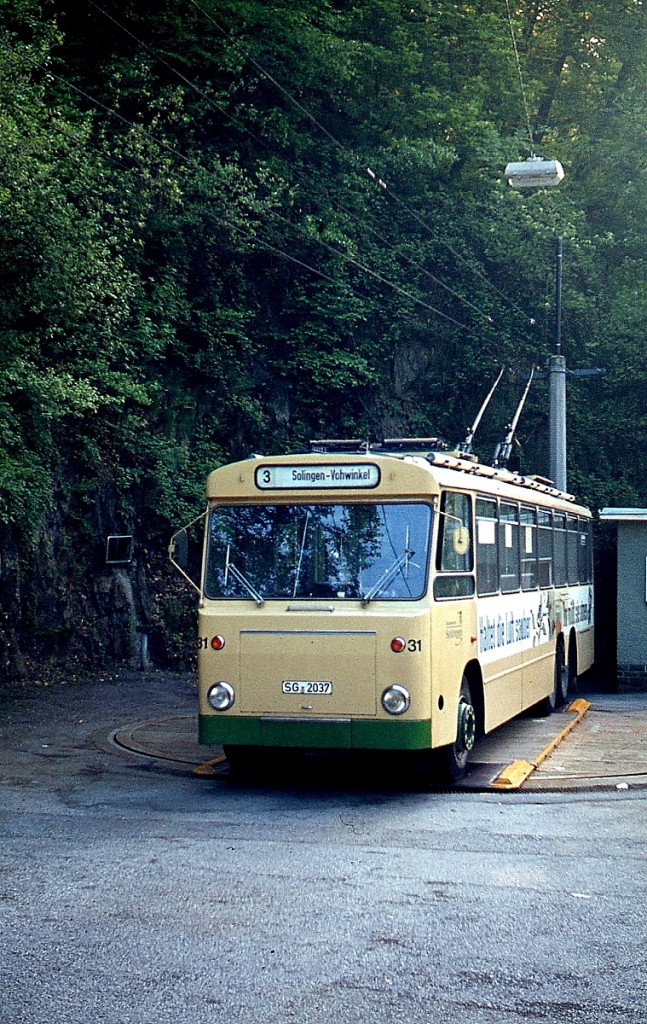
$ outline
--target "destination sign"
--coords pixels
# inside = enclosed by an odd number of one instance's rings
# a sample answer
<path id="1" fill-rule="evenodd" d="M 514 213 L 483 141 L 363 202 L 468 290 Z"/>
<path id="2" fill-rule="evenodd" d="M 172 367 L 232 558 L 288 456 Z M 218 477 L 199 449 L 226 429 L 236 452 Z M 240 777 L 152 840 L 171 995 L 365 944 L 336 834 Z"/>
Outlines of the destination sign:
<path id="1" fill-rule="evenodd" d="M 258 467 L 255 474 L 256 486 L 262 490 L 323 490 L 346 489 L 371 489 L 377 487 L 380 481 L 380 468 L 374 464 L 337 463 L 329 464 L 274 465 Z"/>

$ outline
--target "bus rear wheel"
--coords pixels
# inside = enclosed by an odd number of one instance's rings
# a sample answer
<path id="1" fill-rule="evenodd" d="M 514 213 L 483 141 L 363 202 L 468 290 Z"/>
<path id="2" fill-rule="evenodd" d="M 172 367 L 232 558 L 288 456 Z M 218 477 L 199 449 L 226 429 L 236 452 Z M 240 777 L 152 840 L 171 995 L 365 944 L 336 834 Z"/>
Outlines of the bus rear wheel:
<path id="1" fill-rule="evenodd" d="M 475 744 L 477 733 L 477 717 L 467 676 L 463 676 L 461 683 L 457 712 L 457 734 L 454 742 L 435 751 L 435 761 L 436 777 L 442 782 L 451 784 L 457 782 L 464 776 L 470 753 Z"/>
<path id="2" fill-rule="evenodd" d="M 563 636 L 560 635 L 556 649 L 555 664 L 555 680 L 556 702 L 559 708 L 566 702 L 569 690 L 570 682 L 570 678 L 569 671 L 566 665 L 565 652 L 565 646 Z"/>
<path id="3" fill-rule="evenodd" d="M 553 686 L 551 692 L 538 703 L 533 710 L 539 716 L 546 717 L 550 715 L 565 701 L 568 688 L 568 674 L 565 666 L 564 647 L 563 639 L 560 635 L 556 646 L 553 676 Z"/>
<path id="4" fill-rule="evenodd" d="M 577 641 L 574 633 L 572 633 L 569 641 L 568 658 L 568 662 L 566 674 L 566 690 L 564 694 L 564 701 L 566 701 L 567 697 L 577 691 L 578 673 L 577 660 Z"/>

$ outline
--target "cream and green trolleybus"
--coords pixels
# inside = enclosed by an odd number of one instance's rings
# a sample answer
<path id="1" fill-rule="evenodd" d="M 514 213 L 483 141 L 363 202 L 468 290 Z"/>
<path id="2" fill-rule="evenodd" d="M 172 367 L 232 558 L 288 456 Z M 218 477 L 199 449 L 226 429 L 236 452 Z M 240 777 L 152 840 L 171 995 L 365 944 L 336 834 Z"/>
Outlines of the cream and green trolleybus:
<path id="1" fill-rule="evenodd" d="M 441 451 L 432 440 L 412 439 L 371 445 L 352 441 L 313 442 L 308 454 L 259 456 L 214 470 L 208 477 L 199 607 L 199 739 L 204 745 L 222 745 L 233 768 L 243 768 L 282 749 L 404 751 L 427 773 L 430 783 L 460 779 L 477 738 L 531 707 L 544 715 L 563 703 L 578 674 L 590 667 L 593 659 L 593 605 L 590 513 L 546 482 L 477 463 L 472 457 Z"/>

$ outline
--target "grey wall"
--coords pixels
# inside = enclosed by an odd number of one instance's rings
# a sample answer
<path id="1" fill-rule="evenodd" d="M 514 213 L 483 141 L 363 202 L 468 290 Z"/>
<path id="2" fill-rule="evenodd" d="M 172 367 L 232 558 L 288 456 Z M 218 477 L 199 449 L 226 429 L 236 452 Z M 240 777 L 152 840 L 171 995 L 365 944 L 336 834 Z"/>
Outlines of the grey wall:
<path id="1" fill-rule="evenodd" d="M 647 680 L 647 603 L 645 599 L 646 590 L 647 522 L 618 522 L 618 600 L 617 619 L 618 631 L 617 650 L 619 681 L 623 675 L 644 676 Z"/>

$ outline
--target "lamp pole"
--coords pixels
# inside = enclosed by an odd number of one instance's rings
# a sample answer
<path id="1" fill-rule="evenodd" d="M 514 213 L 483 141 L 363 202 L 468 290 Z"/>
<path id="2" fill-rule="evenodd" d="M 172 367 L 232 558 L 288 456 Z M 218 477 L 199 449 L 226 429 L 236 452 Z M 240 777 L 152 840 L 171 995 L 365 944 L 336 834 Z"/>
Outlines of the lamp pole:
<path id="1" fill-rule="evenodd" d="M 562 271 L 563 253 L 562 236 L 557 236 L 555 242 L 555 353 L 549 357 L 547 377 L 549 382 L 549 476 L 559 490 L 566 491 L 567 483 L 566 454 L 567 450 L 566 429 L 566 375 L 577 377 L 592 377 L 602 375 L 606 370 L 596 368 L 567 371 L 565 358 L 562 354 L 561 336 L 562 288 Z M 564 176 L 562 165 L 557 161 L 547 161 L 532 154 L 526 161 L 509 163 L 505 170 L 505 176 L 510 186 L 519 189 L 528 189 L 559 185 Z M 534 374 L 538 378 L 546 378 L 544 371 Z"/>
<path id="2" fill-rule="evenodd" d="M 567 491 L 566 446 L 566 361 L 561 352 L 561 307 L 563 247 L 561 237 L 557 237 L 555 250 L 556 254 L 555 273 L 555 352 L 549 359 L 548 373 L 549 389 L 549 476 L 559 490 Z"/>
<path id="3" fill-rule="evenodd" d="M 567 449 L 566 426 L 566 376 L 578 378 L 599 377 L 607 371 L 598 368 L 567 370 L 565 358 L 562 354 L 561 338 L 562 288 L 562 271 L 563 253 L 562 238 L 557 236 L 555 250 L 556 257 L 555 270 L 555 353 L 549 357 L 548 366 L 549 400 L 549 476 L 557 489 L 567 491 Z M 540 372 L 537 377 L 545 376 Z"/>

